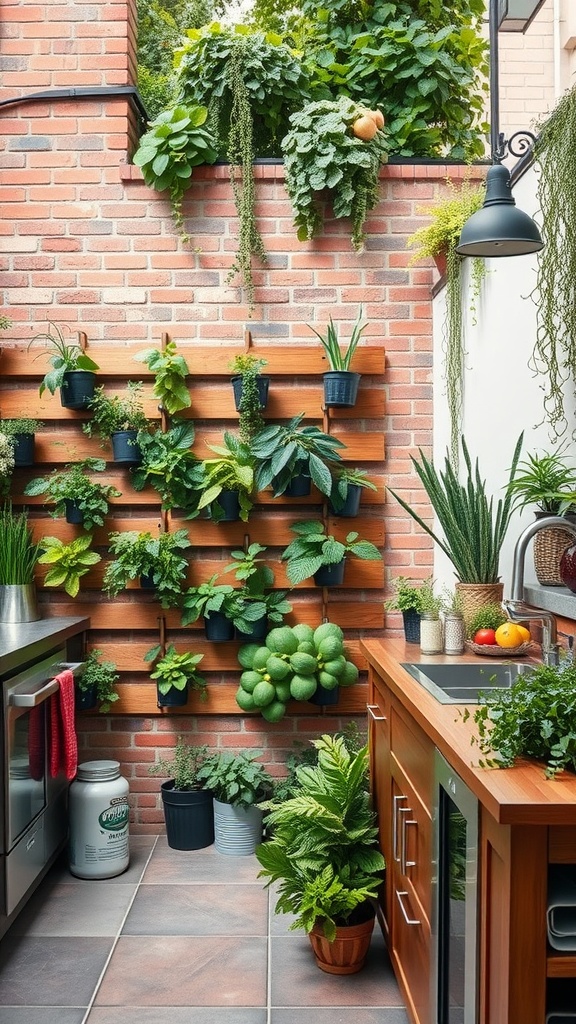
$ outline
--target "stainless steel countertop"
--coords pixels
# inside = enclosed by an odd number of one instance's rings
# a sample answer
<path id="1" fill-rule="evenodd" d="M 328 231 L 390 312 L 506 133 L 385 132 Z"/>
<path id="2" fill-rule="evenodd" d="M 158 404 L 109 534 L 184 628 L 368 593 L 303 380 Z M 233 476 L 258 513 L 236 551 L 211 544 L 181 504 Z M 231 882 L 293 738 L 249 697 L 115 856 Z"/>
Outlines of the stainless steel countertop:
<path id="1" fill-rule="evenodd" d="M 80 617 L 61 617 L 47 618 L 28 623 L 0 623 L 0 677 L 13 672 L 28 662 L 39 658 L 70 638 L 90 628 L 90 618 Z"/>

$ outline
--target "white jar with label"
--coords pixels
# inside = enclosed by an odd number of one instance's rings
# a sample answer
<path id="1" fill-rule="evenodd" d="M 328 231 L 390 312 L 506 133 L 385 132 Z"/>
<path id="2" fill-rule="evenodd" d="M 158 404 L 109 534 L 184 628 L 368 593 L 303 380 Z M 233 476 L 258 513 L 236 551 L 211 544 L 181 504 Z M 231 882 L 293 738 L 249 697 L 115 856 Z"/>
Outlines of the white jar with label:
<path id="1" fill-rule="evenodd" d="M 127 780 L 121 776 L 119 762 L 111 760 L 86 761 L 78 766 L 77 776 L 69 790 L 69 819 L 70 829 L 69 852 L 69 865 L 72 875 L 86 879 L 103 879 L 113 877 L 125 871 L 129 864 L 129 806 L 128 802 L 129 786 Z"/>
<path id="2" fill-rule="evenodd" d="M 429 655 L 443 653 L 443 636 L 442 623 L 439 617 L 431 613 L 422 612 L 421 616 L 420 627 L 420 650 L 422 654 Z"/>

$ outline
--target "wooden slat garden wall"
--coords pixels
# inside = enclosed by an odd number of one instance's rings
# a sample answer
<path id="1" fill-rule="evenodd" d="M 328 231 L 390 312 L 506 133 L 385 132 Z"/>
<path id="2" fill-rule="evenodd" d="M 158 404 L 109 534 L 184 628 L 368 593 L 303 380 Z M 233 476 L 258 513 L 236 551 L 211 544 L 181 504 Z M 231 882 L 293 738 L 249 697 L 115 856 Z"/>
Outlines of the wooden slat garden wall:
<path id="1" fill-rule="evenodd" d="M 73 601 L 62 591 L 39 587 L 43 616 L 86 615 L 92 620 L 88 646 L 101 649 L 105 658 L 116 662 L 121 673 L 120 698 L 110 713 L 138 715 L 166 714 L 157 708 L 155 682 L 150 681 L 143 655 L 159 638 L 161 624 L 166 626 L 166 639 L 178 648 L 205 654 L 201 668 L 208 681 L 208 701 L 202 703 L 194 693 L 184 709 L 170 709 L 169 713 L 239 714 L 234 694 L 238 684 L 237 643 L 208 643 L 199 624 L 182 629 L 177 611 L 163 612 L 153 596 L 133 586 L 111 601 L 100 591 L 106 563 L 108 534 L 113 531 L 160 529 L 160 499 L 152 488 L 137 493 L 130 484 L 130 471 L 110 463 L 98 480 L 115 485 L 123 494 L 113 501 L 105 528 L 94 530 L 94 546 L 103 559 L 82 581 L 79 597 Z M 305 420 L 339 437 L 348 447 L 341 452 L 344 462 L 367 470 L 379 491 L 363 490 L 360 516 L 354 520 L 328 517 L 328 531 L 342 538 L 352 529 L 382 548 L 384 540 L 383 512 L 384 492 L 384 351 L 382 347 L 362 345 L 356 352 L 354 368 L 363 375 L 355 408 L 323 410 L 322 373 L 328 368 L 318 344 L 258 344 L 249 350 L 268 362 L 264 372 L 272 377 L 265 419 L 274 422 L 305 412 Z M 51 517 L 41 498 L 24 497 L 24 487 L 30 478 L 46 475 L 52 468 L 92 455 L 111 459 L 111 453 L 81 431 L 89 413 L 63 409 L 58 394 L 38 396 L 38 386 L 47 368 L 47 353 L 36 345 L 31 349 L 4 346 L 0 354 L 0 417 L 36 417 L 45 424 L 36 438 L 36 466 L 14 471 L 10 496 L 16 506 L 28 506 L 36 537 L 51 535 L 70 541 L 81 529 Z M 307 499 L 274 498 L 271 493 L 260 494 L 247 524 L 181 520 L 176 513 L 169 517 L 169 529 L 188 528 L 191 543 L 189 584 L 199 584 L 229 563 L 231 549 L 256 541 L 268 547 L 264 557 L 274 567 L 277 588 L 288 586 L 280 553 L 293 537 L 290 523 L 327 514 L 321 494 L 314 491 Z M 384 563 L 348 559 L 345 585 L 328 591 L 301 583 L 292 593 L 293 612 L 288 622 L 304 621 L 317 626 L 326 616 L 346 630 L 348 651 L 363 670 L 357 639 L 383 627 Z M 238 428 L 230 377 L 230 362 L 250 345 L 249 333 L 235 346 L 178 344 L 190 370 L 191 408 L 178 415 L 194 420 L 196 435 L 194 451 L 200 458 L 208 455 L 208 444 L 221 442 L 223 431 Z M 158 425 L 161 417 L 152 393 L 153 376 L 144 364 L 133 359 L 143 346 L 99 346 L 87 349 L 100 366 L 97 383 L 105 385 L 107 393 L 122 393 L 128 380 L 143 380 L 146 415 Z M 345 714 L 365 712 L 366 687 L 364 682 L 341 692 L 339 711 Z M 289 713 L 310 713 L 310 705 L 292 702 Z M 221 582 L 234 582 L 229 575 Z"/>

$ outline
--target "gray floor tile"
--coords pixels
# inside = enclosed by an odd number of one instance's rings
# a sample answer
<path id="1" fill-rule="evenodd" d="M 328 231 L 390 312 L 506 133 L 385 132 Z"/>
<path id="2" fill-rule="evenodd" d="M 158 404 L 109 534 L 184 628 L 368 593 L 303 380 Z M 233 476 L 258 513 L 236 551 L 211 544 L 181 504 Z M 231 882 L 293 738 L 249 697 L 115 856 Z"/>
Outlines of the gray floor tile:
<path id="1" fill-rule="evenodd" d="M 16 1005 L 41 1007 L 88 1006 L 112 946 L 112 939 L 96 937 L 87 938 L 83 937 L 21 937 L 13 935 L 11 930 L 3 939 L 0 954 L 0 1007 Z"/>
<path id="2" fill-rule="evenodd" d="M 394 1007 L 368 1008 L 360 1006 L 341 1008 L 334 1007 L 328 1008 L 309 1007 L 305 1008 L 272 1008 L 269 1024 L 410 1024 L 406 1011 L 402 1008 Z"/>
<path id="3" fill-rule="evenodd" d="M 121 1024 L 267 1024 L 267 1012 L 265 1008 L 253 1007 L 164 1007 L 155 1006 L 151 1007 L 123 1008 L 121 1012 Z M 119 1024 L 118 1008 L 113 1007 L 94 1007 L 87 1018 L 86 1024 Z M 390 1024 L 405 1024 L 400 1021 L 390 1021 Z"/>
<path id="4" fill-rule="evenodd" d="M 195 884 L 160 885 L 152 884 L 140 886 L 123 929 L 123 934 L 148 935 L 267 935 L 268 902 L 267 895 L 259 885 L 232 885 L 199 883 Z"/>
<path id="5" fill-rule="evenodd" d="M 87 1008 L 58 1007 L 0 1006 L 0 1018 L 1 1024 L 82 1024 Z"/>
<path id="6" fill-rule="evenodd" d="M 116 936 L 136 890 L 136 885 L 113 885 L 103 881 L 95 883 L 88 887 L 71 886 L 65 883 L 48 881 L 32 897 L 12 927 L 12 934 L 36 936 Z"/>
<path id="7" fill-rule="evenodd" d="M 254 855 L 237 857 L 219 854 L 215 850 L 213 846 L 197 851 L 177 851 L 169 848 L 165 839 L 160 836 L 142 880 L 144 884 L 155 883 L 203 882 L 215 883 L 223 882 L 228 884 L 250 882 L 255 882 L 260 866 Z"/>

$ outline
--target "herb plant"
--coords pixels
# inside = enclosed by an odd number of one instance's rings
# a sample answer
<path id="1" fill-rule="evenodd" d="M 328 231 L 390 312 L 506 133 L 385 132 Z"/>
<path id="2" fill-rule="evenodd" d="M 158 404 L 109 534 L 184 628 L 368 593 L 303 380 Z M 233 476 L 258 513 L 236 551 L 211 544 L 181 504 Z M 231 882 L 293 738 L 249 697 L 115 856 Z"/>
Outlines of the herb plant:
<path id="1" fill-rule="evenodd" d="M 54 323 L 49 323 L 48 330 L 35 335 L 30 344 L 31 345 L 38 340 L 46 340 L 54 350 L 48 359 L 53 369 L 44 376 L 39 388 L 40 397 L 47 389 L 53 396 L 57 389 L 63 386 L 65 372 L 80 370 L 94 372 L 100 368 L 83 350 L 78 342 L 68 343 L 60 326 Z"/>
<path id="2" fill-rule="evenodd" d="M 227 751 L 218 751 L 209 755 L 199 771 L 199 777 L 203 783 L 204 788 L 212 791 L 216 800 L 241 808 L 246 809 L 268 798 L 272 790 L 272 779 L 263 764 L 258 761 L 263 751 L 242 750 L 238 753 Z"/>
<path id="3" fill-rule="evenodd" d="M 177 507 L 183 511 L 186 518 L 192 518 L 198 514 L 198 503 L 200 496 L 198 473 L 199 461 L 191 449 L 195 437 L 194 425 L 190 420 L 176 423 L 166 431 L 156 429 L 151 431 L 141 430 L 137 436 L 137 442 L 141 455 L 141 463 L 131 469 L 131 481 L 135 490 L 140 491 L 147 486 L 153 487 L 161 497 L 163 510 L 168 510 Z"/>
<path id="4" fill-rule="evenodd" d="M 385 604 L 385 608 L 390 611 L 397 610 L 401 612 L 410 611 L 421 613 L 422 609 L 421 603 L 422 589 L 430 580 L 419 581 L 415 580 L 411 580 L 407 577 L 401 575 L 391 581 L 395 592 L 393 597 L 388 600 Z"/>
<path id="5" fill-rule="evenodd" d="M 209 618 L 211 613 L 220 612 L 230 619 L 234 609 L 234 588 L 228 584 L 217 584 L 218 574 L 214 574 L 208 581 L 195 587 L 191 587 L 184 593 L 181 603 L 181 617 L 182 625 L 186 626 L 197 621 L 200 617 Z"/>
<path id="6" fill-rule="evenodd" d="M 331 371 L 350 371 L 352 361 L 362 333 L 369 324 L 361 324 L 362 310 L 361 308 L 354 324 L 348 346 L 343 350 L 338 337 L 338 330 L 330 315 L 328 326 L 324 335 L 320 333 L 313 327 L 309 325 L 320 341 L 326 355 Z"/>
<path id="7" fill-rule="evenodd" d="M 171 415 L 191 406 L 191 396 L 186 384 L 186 378 L 189 373 L 189 369 L 185 360 L 177 351 L 176 343 L 169 340 L 164 350 L 148 349 L 138 354 L 133 358 L 146 364 L 149 370 L 155 374 L 153 393 L 159 400 L 162 407 Z"/>
<path id="8" fill-rule="evenodd" d="M 64 543 L 57 538 L 46 536 L 41 539 L 40 546 L 43 552 L 38 559 L 39 563 L 51 566 L 44 579 L 44 584 L 48 586 L 63 587 L 66 593 L 73 598 L 77 596 L 79 592 L 81 578 L 89 572 L 92 566 L 101 561 L 101 555 L 89 549 L 93 539 L 91 535 L 83 535 L 68 543 Z"/>
<path id="9" fill-rule="evenodd" d="M 8 435 L 4 434 L 0 431 L 0 495 L 6 493 L 9 489 L 11 475 L 14 469 L 15 462 L 13 441 Z"/>
<path id="10" fill-rule="evenodd" d="M 249 444 L 251 440 L 265 425 L 261 410 L 260 396 L 257 384 L 257 378 L 268 361 L 257 358 L 249 354 L 235 356 L 230 368 L 233 374 L 241 376 L 242 394 L 239 407 L 239 436 L 242 443 Z"/>
<path id="11" fill-rule="evenodd" d="M 172 533 L 164 532 L 155 537 L 149 532 L 128 531 L 111 533 L 109 539 L 109 551 L 116 557 L 107 565 L 103 580 L 103 591 L 113 598 L 126 587 L 127 583 L 140 577 L 148 577 L 152 579 L 158 600 L 165 609 L 178 606 L 181 598 L 183 584 L 188 567 L 188 561 L 183 552 L 191 546 L 187 530 L 183 528 Z"/>
<path id="12" fill-rule="evenodd" d="M 198 691 L 201 700 L 207 700 L 207 687 L 206 680 L 195 671 L 199 663 L 203 658 L 204 654 L 194 654 L 188 651 L 179 655 L 172 643 L 167 648 L 165 654 L 160 658 L 161 649 L 160 645 L 155 645 L 143 656 L 146 662 L 157 661 L 150 675 L 156 682 L 159 693 L 165 696 L 173 689 L 182 691 L 190 687 Z"/>
<path id="13" fill-rule="evenodd" d="M 292 611 L 292 606 L 286 599 L 286 591 L 271 590 L 276 579 L 273 571 L 259 556 L 267 548 L 257 543 L 251 543 L 246 550 L 240 549 L 231 551 L 231 557 L 235 560 L 224 568 L 223 573 L 233 571 L 236 579 L 242 585 L 236 593 L 236 613 L 234 617 L 235 625 L 244 632 L 250 632 L 240 625 L 238 619 L 246 621 L 248 615 L 254 621 L 267 617 L 269 623 L 278 624 L 282 623 L 285 616 Z"/>
<path id="14" fill-rule="evenodd" d="M 34 541 L 26 510 L 15 513 L 11 502 L 6 501 L 0 510 L 0 585 L 25 585 L 34 582 L 34 570 L 41 549 L 39 544 Z"/>
<path id="15" fill-rule="evenodd" d="M 90 437 L 97 435 L 105 442 L 110 439 L 113 433 L 130 430 L 145 430 L 147 422 L 142 403 L 142 382 L 128 381 L 124 395 L 107 396 L 102 385 L 96 388 L 94 397 L 89 404 L 89 408 L 92 413 L 92 419 L 83 424 L 83 431 Z"/>
<path id="16" fill-rule="evenodd" d="M 474 711 L 473 718 L 478 728 L 480 750 L 489 757 L 479 763 L 484 767 L 511 767 L 520 756 L 546 762 L 545 774 L 549 779 L 566 768 L 576 773 L 576 667 L 570 662 L 558 667 L 542 665 L 532 667 L 509 689 L 494 690 L 479 694 L 483 703 Z M 464 712 L 464 717 L 469 718 L 469 712 Z"/>
<path id="17" fill-rule="evenodd" d="M 558 515 L 574 502 L 576 489 L 576 467 L 567 463 L 566 452 L 567 445 L 563 444 L 555 452 L 529 453 L 526 459 L 518 463 L 518 472 L 507 488 L 514 498 L 514 508 L 522 508 L 529 504 L 534 504 L 541 511 L 550 515 Z"/>
<path id="18" fill-rule="evenodd" d="M 211 518 L 217 521 L 225 514 L 216 501 L 224 490 L 230 490 L 237 493 L 240 507 L 240 519 L 246 523 L 253 505 L 252 495 L 254 487 L 254 459 L 248 446 L 233 435 L 225 431 L 223 446 L 209 445 L 210 450 L 214 452 L 217 457 L 203 460 L 198 466 L 195 475 L 195 483 L 200 493 L 197 509 L 210 508 Z"/>
<path id="19" fill-rule="evenodd" d="M 88 654 L 85 660 L 84 668 L 77 681 L 77 686 L 81 693 L 95 688 L 100 713 L 108 713 L 112 704 L 120 698 L 116 688 L 119 679 L 119 675 L 115 663 L 110 661 L 101 661 L 102 650 L 92 649 Z"/>
<path id="20" fill-rule="evenodd" d="M 34 434 L 43 428 L 44 424 L 37 419 L 29 418 L 17 418 L 13 419 L 6 419 L 0 420 L 0 433 L 13 438 L 21 434 L 28 435 Z"/>
<path id="21" fill-rule="evenodd" d="M 345 504 L 348 497 L 350 487 L 357 487 L 369 489 L 375 492 L 378 490 L 377 486 L 369 479 L 366 472 L 360 469 L 344 465 L 336 468 L 333 472 L 333 483 L 330 495 L 330 504 L 335 512 L 338 512 Z"/>
<path id="22" fill-rule="evenodd" d="M 488 603 L 480 608 L 474 614 L 467 623 L 467 635 L 472 639 L 480 629 L 493 629 L 494 631 L 508 619 L 500 604 L 496 604 Z"/>
<path id="23" fill-rule="evenodd" d="M 382 556 L 374 544 L 365 540 L 358 540 L 358 533 L 354 531 L 348 533 L 345 542 L 338 541 L 333 535 L 326 535 L 324 525 L 318 521 L 306 521 L 292 524 L 290 528 L 297 536 L 282 553 L 282 559 L 287 562 L 286 571 L 291 583 L 295 585 L 311 577 L 323 566 L 337 564 L 348 554 L 367 560 L 379 560 Z"/>
<path id="24" fill-rule="evenodd" d="M 149 775 L 165 775 L 174 779 L 174 790 L 199 790 L 204 788 L 199 778 L 199 771 L 208 754 L 208 747 L 204 745 L 193 746 L 186 743 L 181 735 L 179 736 L 175 747 L 173 760 L 161 759 L 148 767 Z"/>
<path id="25" fill-rule="evenodd" d="M 65 515 L 68 502 L 73 502 L 81 514 L 83 528 L 90 531 L 96 526 L 103 526 L 105 517 L 109 510 L 109 500 L 114 497 L 118 497 L 122 494 L 113 486 L 100 484 L 90 478 L 88 472 L 102 472 L 107 468 L 104 460 L 90 457 L 77 463 L 69 463 L 61 470 L 53 470 L 49 477 L 32 479 L 25 487 L 25 494 L 32 496 L 46 494 L 49 500 L 55 503 L 55 508 L 50 513 L 54 518 Z"/>
<path id="26" fill-rule="evenodd" d="M 309 474 L 313 482 L 323 494 L 329 495 L 332 488 L 332 475 L 329 463 L 340 460 L 339 449 L 346 447 L 343 443 L 332 435 L 328 435 L 315 426 L 300 427 L 305 414 L 300 414 L 292 419 L 285 425 L 268 425 L 253 437 L 250 450 L 256 460 L 255 479 L 257 490 L 263 490 L 271 484 L 276 497 L 284 493 L 290 482 L 300 474 Z"/>

